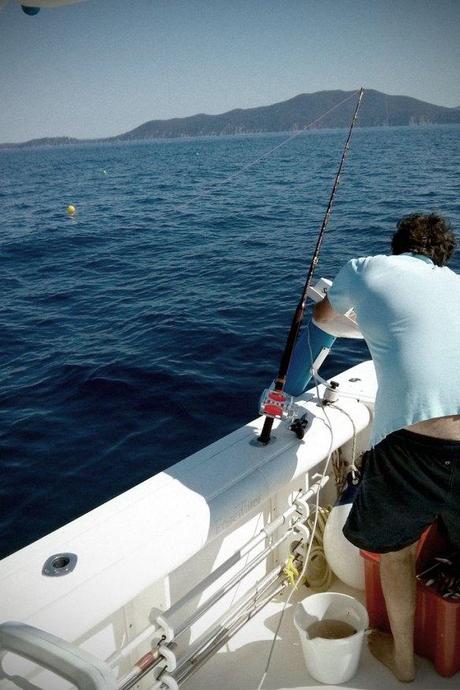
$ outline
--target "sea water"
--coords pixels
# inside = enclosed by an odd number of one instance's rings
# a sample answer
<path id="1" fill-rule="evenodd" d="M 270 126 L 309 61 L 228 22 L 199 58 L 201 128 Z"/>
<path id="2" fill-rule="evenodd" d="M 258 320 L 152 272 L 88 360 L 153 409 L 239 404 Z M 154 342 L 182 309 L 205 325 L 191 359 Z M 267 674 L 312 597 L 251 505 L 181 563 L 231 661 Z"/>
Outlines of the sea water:
<path id="1" fill-rule="evenodd" d="M 0 483 L 0 555 L 5 556 L 151 476 L 256 417 L 260 394 L 276 373 L 292 313 L 300 296 L 347 132 L 319 130 L 299 136 L 267 156 L 263 154 L 283 142 L 288 135 L 217 138 L 0 150 L 0 231 L 2 300 L 0 306 L 0 431 L 2 479 Z M 332 277 L 350 257 L 387 252 L 396 221 L 407 212 L 434 210 L 446 215 L 460 231 L 459 165 L 460 159 L 460 126 L 356 129 L 315 277 Z M 363 341 L 337 341 L 321 372 L 327 377 L 370 356 Z M 65 211 L 70 203 L 78 210 L 72 218 Z M 460 272 L 458 256 L 451 266 Z"/>

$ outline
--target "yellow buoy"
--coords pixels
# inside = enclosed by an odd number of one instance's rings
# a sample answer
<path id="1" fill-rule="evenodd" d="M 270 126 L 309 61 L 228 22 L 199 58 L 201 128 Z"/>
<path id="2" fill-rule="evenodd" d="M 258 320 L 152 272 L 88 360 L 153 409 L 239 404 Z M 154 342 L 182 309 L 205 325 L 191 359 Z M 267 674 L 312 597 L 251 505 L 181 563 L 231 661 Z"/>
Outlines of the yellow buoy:
<path id="1" fill-rule="evenodd" d="M 75 214 L 76 210 L 76 207 L 74 205 L 70 204 L 67 208 L 67 212 L 70 216 L 71 215 Z"/>

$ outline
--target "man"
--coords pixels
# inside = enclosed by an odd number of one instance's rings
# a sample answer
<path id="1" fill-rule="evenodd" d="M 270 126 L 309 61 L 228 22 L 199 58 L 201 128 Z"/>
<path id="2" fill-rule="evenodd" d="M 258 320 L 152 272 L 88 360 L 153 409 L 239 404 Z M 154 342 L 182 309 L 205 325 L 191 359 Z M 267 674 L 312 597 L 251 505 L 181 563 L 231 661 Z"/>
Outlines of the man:
<path id="1" fill-rule="evenodd" d="M 416 592 L 415 565 L 416 544 L 423 531 L 439 518 L 444 524 L 453 543 L 460 546 L 460 364 L 458 357 L 460 338 L 460 277 L 445 265 L 452 255 L 456 242 L 449 223 L 436 214 L 414 214 L 401 219 L 392 240 L 392 255 L 352 259 L 340 270 L 326 298 L 315 306 L 313 315 L 316 322 L 326 324 L 353 308 L 358 325 L 367 343 L 374 362 L 378 383 L 370 451 L 366 453 L 363 480 L 343 531 L 348 540 L 364 550 L 380 553 L 380 575 L 393 637 L 374 631 L 369 638 L 369 646 L 373 654 L 391 669 L 400 681 L 411 681 L 415 676 L 413 641 Z"/>

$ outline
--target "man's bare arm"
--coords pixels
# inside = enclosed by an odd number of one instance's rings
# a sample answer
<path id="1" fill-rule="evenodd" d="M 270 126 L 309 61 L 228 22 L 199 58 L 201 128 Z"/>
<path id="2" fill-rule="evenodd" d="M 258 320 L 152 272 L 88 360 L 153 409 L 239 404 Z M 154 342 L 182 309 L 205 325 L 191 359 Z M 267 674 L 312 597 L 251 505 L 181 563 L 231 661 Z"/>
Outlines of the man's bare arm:
<path id="1" fill-rule="evenodd" d="M 313 309 L 313 322 L 319 325 L 321 329 L 328 333 L 337 337 L 363 338 L 356 321 L 356 316 L 352 309 L 345 315 L 341 314 L 334 309 L 326 296 L 322 301 L 316 304 Z"/>
<path id="2" fill-rule="evenodd" d="M 326 323 L 331 321 L 337 318 L 340 314 L 334 309 L 326 296 L 321 302 L 316 303 L 313 309 L 313 317 L 316 323 Z"/>

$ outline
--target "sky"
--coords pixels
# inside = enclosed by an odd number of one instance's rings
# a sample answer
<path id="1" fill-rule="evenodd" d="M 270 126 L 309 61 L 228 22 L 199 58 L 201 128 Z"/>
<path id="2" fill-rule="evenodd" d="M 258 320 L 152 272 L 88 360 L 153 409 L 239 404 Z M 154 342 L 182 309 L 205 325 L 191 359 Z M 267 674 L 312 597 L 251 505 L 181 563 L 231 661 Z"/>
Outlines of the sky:
<path id="1" fill-rule="evenodd" d="M 94 138 L 121 134 L 147 121 L 202 113 L 217 114 L 236 108 L 256 107 L 282 101 L 299 94 L 331 89 L 354 90 L 362 86 L 395 95 L 406 95 L 447 107 L 460 107 L 460 0 L 226 0 L 93 0 L 41 11 L 34 17 L 25 16 L 16 0 L 10 0 L 0 11 L 0 143 L 21 141 L 48 136 Z"/>

